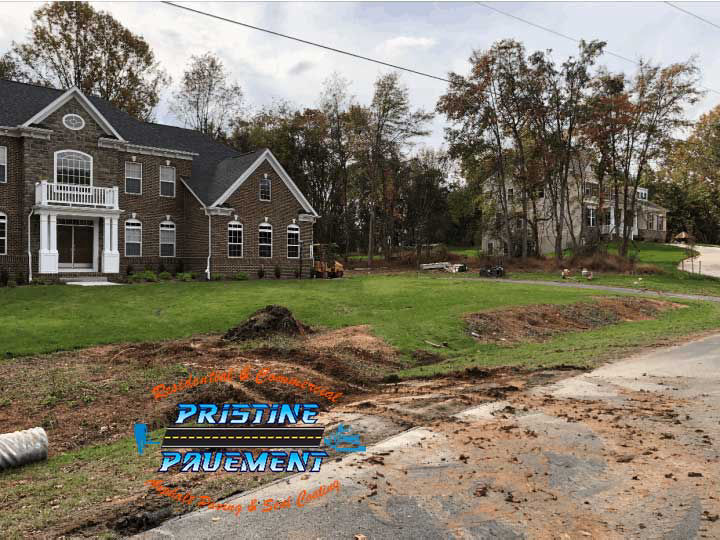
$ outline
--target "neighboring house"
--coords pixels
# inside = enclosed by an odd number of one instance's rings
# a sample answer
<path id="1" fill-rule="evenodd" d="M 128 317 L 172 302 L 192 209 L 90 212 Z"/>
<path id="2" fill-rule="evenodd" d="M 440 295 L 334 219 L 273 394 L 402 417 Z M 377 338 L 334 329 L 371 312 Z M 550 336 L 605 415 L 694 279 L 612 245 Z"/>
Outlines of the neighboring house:
<path id="1" fill-rule="evenodd" d="M 581 244 L 592 238 L 611 239 L 621 237 L 623 233 L 622 226 L 622 199 L 618 206 L 620 215 L 616 216 L 614 195 L 606 190 L 602 195 L 602 215 L 600 215 L 600 201 L 599 184 L 593 174 L 590 165 L 585 165 L 582 170 L 576 166 L 569 181 L 571 188 L 570 199 L 566 213 L 566 224 L 562 244 L 564 249 L 573 246 L 573 237 Z M 667 209 L 649 201 L 647 188 L 637 188 L 635 212 L 632 217 L 631 239 L 660 242 L 666 241 Z M 543 254 L 554 252 L 556 233 L 547 190 L 540 189 L 537 194 L 534 212 L 530 204 L 528 232 L 528 242 L 534 244 L 536 237 L 539 242 L 539 252 Z M 498 213 L 495 220 L 494 227 L 483 236 L 482 249 L 485 254 L 508 254 L 507 234 L 502 214 Z M 520 197 L 516 194 L 517 188 L 511 185 L 506 188 L 505 198 L 513 216 L 510 226 L 515 245 L 520 245 L 519 240 L 523 223 Z M 498 186 L 491 182 L 492 187 L 485 193 L 498 202 L 501 195 L 498 191 Z M 533 228 L 537 228 L 537 236 Z"/>
<path id="2" fill-rule="evenodd" d="M 99 98 L 84 95 L 75 88 L 65 91 L 0 80 L 0 269 L 6 269 L 11 277 L 98 275 L 114 276 L 143 269 L 230 274 L 244 272 L 255 278 L 262 267 L 267 278 L 279 267 L 284 277 L 293 277 L 300 268 L 308 276 L 312 263 L 313 225 L 318 215 L 270 151 L 262 149 L 245 155 L 194 130 L 138 121 Z"/>

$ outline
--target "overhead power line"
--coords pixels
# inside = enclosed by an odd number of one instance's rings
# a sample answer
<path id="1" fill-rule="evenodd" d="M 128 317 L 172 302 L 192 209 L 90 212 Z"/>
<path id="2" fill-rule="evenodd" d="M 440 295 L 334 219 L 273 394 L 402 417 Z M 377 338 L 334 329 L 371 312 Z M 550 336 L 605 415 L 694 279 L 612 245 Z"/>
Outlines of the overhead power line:
<path id="1" fill-rule="evenodd" d="M 197 14 L 209 17 L 226 22 L 280 37 L 327 50 L 359 59 L 372 62 L 388 67 L 404 71 L 429 78 L 449 83 L 448 79 L 386 62 L 351 52 L 285 34 L 238 21 L 171 2 L 167 1 L 163 1 L 162 3 Z"/>
<path id="2" fill-rule="evenodd" d="M 475 2 L 479 5 L 493 11 L 524 23 L 534 27 L 540 29 L 576 43 L 580 43 L 581 40 L 567 35 L 547 27 L 540 25 L 528 20 L 499 9 L 482 2 Z M 640 62 L 614 52 L 605 49 L 604 53 L 634 64 L 639 66 Z M 665 2 L 668 4 L 695 17 L 715 26 L 715 24 L 700 17 L 675 6 L 669 2 Z M 699 85 L 699 86 L 704 89 L 720 95 L 720 91 L 705 86 Z"/>
<path id="3" fill-rule="evenodd" d="M 665 2 L 665 4 L 691 16 L 712 26 L 720 30 L 720 25 L 717 24 L 694 13 L 678 6 L 670 2 Z"/>

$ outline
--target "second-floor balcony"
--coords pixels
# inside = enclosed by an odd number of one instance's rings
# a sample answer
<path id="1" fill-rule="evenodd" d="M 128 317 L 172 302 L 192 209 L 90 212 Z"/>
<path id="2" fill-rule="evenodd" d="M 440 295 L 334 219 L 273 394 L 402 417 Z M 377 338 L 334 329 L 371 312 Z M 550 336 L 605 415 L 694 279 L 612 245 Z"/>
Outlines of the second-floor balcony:
<path id="1" fill-rule="evenodd" d="M 60 206 L 113 209 L 119 209 L 119 195 L 117 187 L 106 188 L 87 185 L 66 184 L 43 181 L 36 184 L 35 203 L 41 206 Z"/>

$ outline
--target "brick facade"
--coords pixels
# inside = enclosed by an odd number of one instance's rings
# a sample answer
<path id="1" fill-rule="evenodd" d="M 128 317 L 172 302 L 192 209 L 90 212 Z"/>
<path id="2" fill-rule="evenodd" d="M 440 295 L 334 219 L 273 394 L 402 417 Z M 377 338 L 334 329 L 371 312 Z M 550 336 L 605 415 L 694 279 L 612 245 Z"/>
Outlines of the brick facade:
<path id="1" fill-rule="evenodd" d="M 49 137 L 5 136 L 0 131 L 0 145 L 7 148 L 7 183 L 0 183 L 0 212 L 7 216 L 7 255 L 0 255 L 0 270 L 7 270 L 11 278 L 23 282 L 28 276 L 28 217 L 35 204 L 35 183 L 45 180 L 53 183 L 55 171 L 55 153 L 62 150 L 75 150 L 92 156 L 92 185 L 98 187 L 117 187 L 119 192 L 118 250 L 120 254 L 120 274 L 143 269 L 204 272 L 207 264 L 208 250 L 208 217 L 205 207 L 190 191 L 181 180 L 192 175 L 192 158 L 167 157 L 148 151 L 129 152 L 99 144 L 108 136 L 77 99 L 72 99 L 44 120 L 38 127 L 49 130 Z M 233 209 L 232 215 L 212 215 L 212 273 L 235 274 L 241 271 L 256 279 L 260 266 L 265 267 L 265 277 L 274 277 L 275 265 L 281 266 L 283 277 L 293 277 L 299 261 L 286 258 L 287 227 L 305 211 L 269 163 L 265 161 L 223 205 Z M 127 257 L 125 246 L 125 223 L 129 218 L 142 222 L 142 257 Z M 236 215 L 244 227 L 244 252 L 242 258 L 229 258 L 227 225 Z M 273 227 L 273 258 L 259 259 L 257 249 L 258 226 L 266 216 Z M 160 223 L 169 219 L 176 225 L 176 257 L 160 257 Z M 125 193 L 125 162 L 142 163 L 142 194 Z M 173 166 L 176 171 L 176 197 L 160 197 L 160 166 Z M 38 275 L 38 253 L 40 246 L 40 217 L 32 215 L 30 231 L 33 274 Z M 313 223 L 298 221 L 304 246 L 303 273 L 308 275 L 311 264 L 309 257 Z M 272 202 L 259 201 L 259 178 L 268 173 L 272 183 Z M 80 115 L 86 123 L 83 129 L 74 131 L 63 126 L 63 117 L 70 113 Z M 96 250 L 102 252 L 104 231 L 102 218 L 97 218 Z M 62 213 L 69 217 L 73 214 L 72 208 L 65 208 Z M 166 147 L 160 139 L 155 147 Z"/>

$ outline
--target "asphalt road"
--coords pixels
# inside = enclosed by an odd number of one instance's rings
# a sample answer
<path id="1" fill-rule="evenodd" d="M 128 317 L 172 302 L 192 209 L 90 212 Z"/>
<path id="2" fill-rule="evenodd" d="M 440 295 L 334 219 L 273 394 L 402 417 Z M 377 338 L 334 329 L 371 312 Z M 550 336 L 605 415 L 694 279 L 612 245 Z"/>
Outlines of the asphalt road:
<path id="1" fill-rule="evenodd" d="M 709 276 L 720 277 L 720 247 L 708 246 L 699 246 L 697 245 L 693 248 L 701 254 L 694 259 L 694 263 L 688 260 L 678 266 L 686 271 L 694 271 Z"/>
<path id="2" fill-rule="evenodd" d="M 437 539 L 607 538 L 668 539 L 720 538 L 720 334 L 697 341 L 628 358 L 582 375 L 513 395 L 511 400 L 481 405 L 438 423 L 404 432 L 358 453 L 324 465 L 319 473 L 294 476 L 226 501 L 244 508 L 238 515 L 216 510 L 195 511 L 138 536 L 143 539 L 352 539 L 361 534 L 370 539 Z M 338 480 L 341 488 L 300 507 L 296 503 L 300 491 L 311 491 Z M 285 500 L 292 496 L 291 506 L 270 512 L 246 511 L 251 500 Z"/>

